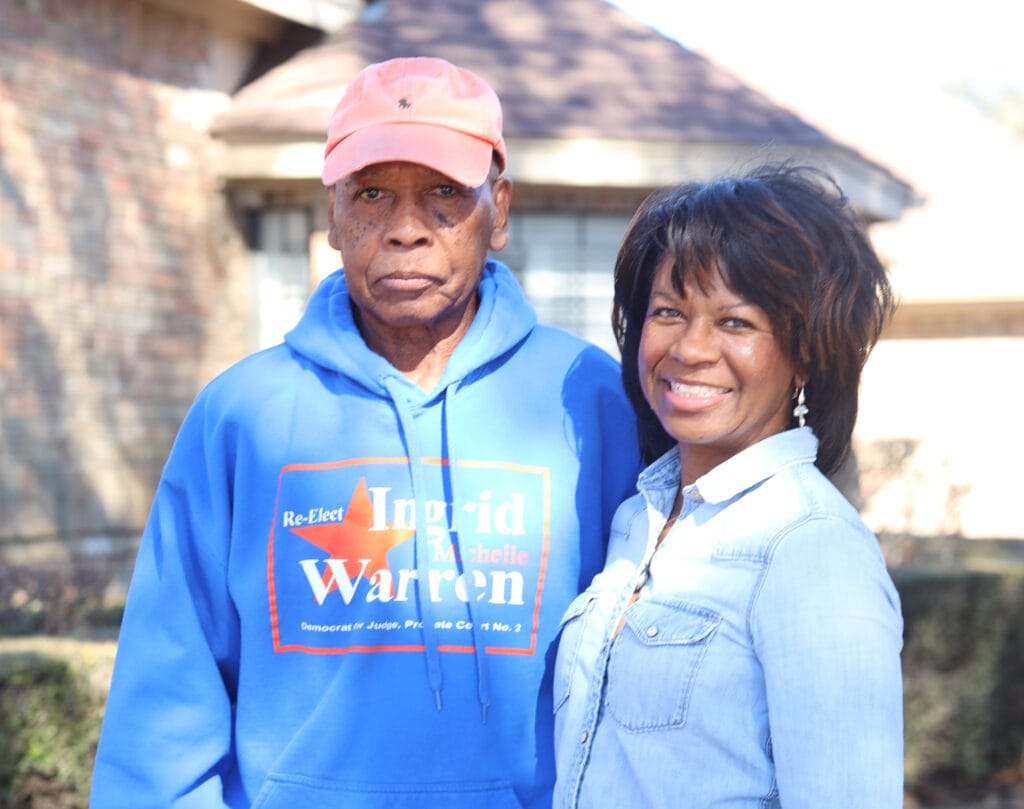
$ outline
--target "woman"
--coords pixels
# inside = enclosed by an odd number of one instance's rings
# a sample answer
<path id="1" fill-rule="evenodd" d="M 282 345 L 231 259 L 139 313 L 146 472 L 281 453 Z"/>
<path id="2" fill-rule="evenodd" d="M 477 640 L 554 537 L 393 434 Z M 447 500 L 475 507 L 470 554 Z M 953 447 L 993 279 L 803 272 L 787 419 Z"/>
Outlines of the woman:
<path id="1" fill-rule="evenodd" d="M 647 466 L 634 496 L 616 514 L 606 566 L 565 614 L 555 672 L 557 781 L 555 807 L 895 809 L 902 806 L 902 623 L 898 598 L 873 535 L 827 477 L 838 470 L 849 450 L 861 369 L 894 305 L 885 272 L 836 185 L 816 170 L 787 165 L 763 167 L 741 178 L 678 187 L 645 201 L 628 228 L 616 265 L 614 321 L 627 391 L 637 411 Z"/>

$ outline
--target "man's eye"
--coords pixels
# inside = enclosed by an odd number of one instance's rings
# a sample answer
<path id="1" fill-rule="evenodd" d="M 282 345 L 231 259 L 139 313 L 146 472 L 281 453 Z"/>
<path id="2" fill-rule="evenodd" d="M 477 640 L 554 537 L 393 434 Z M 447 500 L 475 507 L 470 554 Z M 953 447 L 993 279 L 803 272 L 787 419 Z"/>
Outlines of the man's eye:
<path id="1" fill-rule="evenodd" d="M 360 191 L 358 196 L 364 199 L 371 200 L 377 200 L 381 195 L 381 190 L 376 187 L 369 187 Z"/>
<path id="2" fill-rule="evenodd" d="M 441 197 L 453 197 L 457 192 L 457 187 L 451 184 L 444 184 L 437 186 L 436 191 Z"/>

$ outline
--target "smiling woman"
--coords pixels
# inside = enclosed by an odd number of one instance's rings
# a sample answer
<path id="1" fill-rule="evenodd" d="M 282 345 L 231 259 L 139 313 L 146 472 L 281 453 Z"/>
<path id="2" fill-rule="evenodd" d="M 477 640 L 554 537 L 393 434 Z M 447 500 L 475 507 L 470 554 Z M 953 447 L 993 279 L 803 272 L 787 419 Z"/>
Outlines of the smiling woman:
<path id="1" fill-rule="evenodd" d="M 556 807 L 632 806 L 641 794 L 647 807 L 727 805 L 755 809 L 899 809 L 903 802 L 901 623 L 899 599 L 873 535 L 828 478 L 849 451 L 861 368 L 893 306 L 885 272 L 835 183 L 814 170 L 783 164 L 712 183 L 691 183 L 653 195 L 639 208 L 627 231 L 616 262 L 613 323 L 623 358 L 623 381 L 636 412 L 647 462 L 635 495 L 617 510 L 605 569 L 565 612 L 555 669 Z"/>
<path id="2" fill-rule="evenodd" d="M 690 183 L 652 195 L 635 215 L 621 247 L 617 263 L 613 325 L 623 358 L 623 380 L 641 419 L 641 434 L 649 462 L 675 444 L 676 440 L 656 416 L 646 396 L 642 371 L 638 372 L 641 344 L 661 321 L 651 319 L 652 291 L 676 297 L 692 308 L 699 300 L 711 305 L 744 307 L 762 331 L 768 331 L 793 369 L 791 394 L 803 388 L 808 404 L 804 412 L 819 442 L 816 464 L 826 474 L 835 473 L 847 454 L 857 411 L 857 393 L 863 365 L 895 307 L 886 272 L 841 191 L 827 175 L 806 167 L 766 166 L 743 177 L 706 184 Z"/>
<path id="3" fill-rule="evenodd" d="M 720 273 L 713 276 L 703 290 L 697 280 L 689 280 L 680 293 L 673 276 L 674 256 L 664 258 L 656 273 L 638 353 L 639 375 L 645 398 L 665 430 L 685 452 L 683 485 L 687 485 L 733 455 L 760 440 L 788 428 L 791 391 L 806 384 L 780 346 L 767 313 L 729 289 Z"/>

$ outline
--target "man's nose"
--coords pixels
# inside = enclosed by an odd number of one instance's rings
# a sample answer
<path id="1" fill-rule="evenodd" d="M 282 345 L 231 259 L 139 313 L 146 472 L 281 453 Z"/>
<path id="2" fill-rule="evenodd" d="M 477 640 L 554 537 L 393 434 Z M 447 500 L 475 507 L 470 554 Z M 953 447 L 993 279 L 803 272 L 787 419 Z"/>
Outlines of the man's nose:
<path id="1" fill-rule="evenodd" d="M 397 247 L 404 247 L 421 246 L 429 243 L 432 233 L 428 223 L 430 214 L 419 201 L 410 199 L 397 199 L 388 214 L 386 237 L 389 243 Z"/>

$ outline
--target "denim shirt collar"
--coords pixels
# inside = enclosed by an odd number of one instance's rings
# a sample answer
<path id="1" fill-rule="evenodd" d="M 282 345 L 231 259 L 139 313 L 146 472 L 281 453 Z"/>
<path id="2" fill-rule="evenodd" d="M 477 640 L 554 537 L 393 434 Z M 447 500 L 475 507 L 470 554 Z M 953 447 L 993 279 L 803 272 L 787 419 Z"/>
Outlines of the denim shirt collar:
<path id="1" fill-rule="evenodd" d="M 725 502 L 790 465 L 811 462 L 816 458 L 818 442 L 810 427 L 805 426 L 781 432 L 768 437 L 741 451 L 696 480 L 685 492 L 688 499 L 717 503 Z M 638 481 L 638 488 L 650 502 L 660 504 L 665 497 L 674 498 L 680 482 L 681 474 L 678 447 L 674 447 L 641 472 Z"/>

